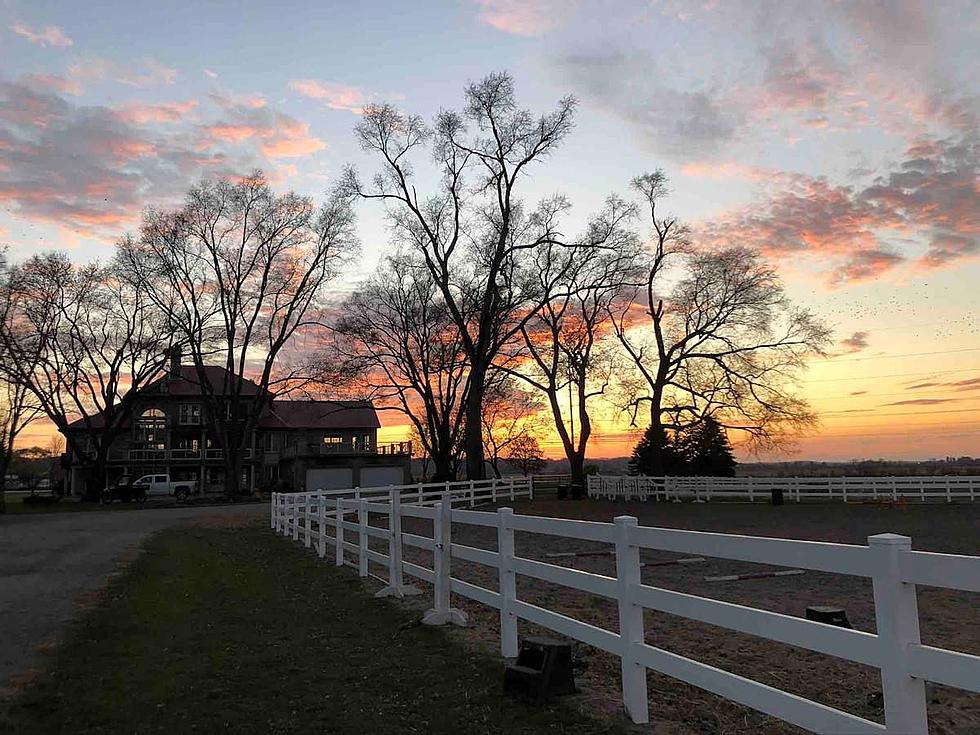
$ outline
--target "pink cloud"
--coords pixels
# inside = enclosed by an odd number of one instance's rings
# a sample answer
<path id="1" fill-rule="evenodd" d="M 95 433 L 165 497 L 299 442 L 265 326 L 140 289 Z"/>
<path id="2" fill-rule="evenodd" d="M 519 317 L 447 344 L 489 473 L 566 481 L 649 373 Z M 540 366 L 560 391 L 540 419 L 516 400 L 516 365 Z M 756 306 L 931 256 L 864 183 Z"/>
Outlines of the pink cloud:
<path id="1" fill-rule="evenodd" d="M 478 16 L 479 20 L 496 29 L 511 34 L 530 37 L 543 35 L 557 26 L 563 15 L 569 12 L 571 3 L 558 0 L 474 0 L 480 9 Z"/>
<path id="2" fill-rule="evenodd" d="M 43 46 L 68 47 L 73 45 L 73 41 L 59 26 L 47 26 L 38 30 L 34 30 L 24 24 L 16 23 L 9 26 L 9 30 L 35 44 Z"/>
<path id="3" fill-rule="evenodd" d="M 908 148 L 903 159 L 888 172 L 877 177 L 869 186 L 859 187 L 832 184 L 822 178 L 780 173 L 764 184 L 760 200 L 700 226 L 700 239 L 708 244 L 738 242 L 758 247 L 770 257 L 784 258 L 810 252 L 830 260 L 829 281 L 837 285 L 876 278 L 907 259 L 890 248 L 882 233 L 899 232 L 919 237 L 927 243 L 927 252 L 914 263 L 925 268 L 945 266 L 980 253 L 980 143 L 967 139 L 922 139 Z M 736 165 L 730 171 L 745 174 Z"/>
<path id="4" fill-rule="evenodd" d="M 127 85 L 141 88 L 159 85 L 171 85 L 175 83 L 178 75 L 177 71 L 152 58 L 147 58 L 132 64 L 122 65 L 103 58 L 93 57 L 74 62 L 68 68 L 69 77 L 79 83 L 101 81 L 108 78 Z"/>
<path id="5" fill-rule="evenodd" d="M 214 71 L 210 69 L 203 69 L 203 75 L 210 79 L 217 79 L 219 75 Z"/>
<path id="6" fill-rule="evenodd" d="M 40 91 L 47 91 L 65 94 L 77 95 L 81 94 L 81 86 L 77 81 L 57 75 L 47 74 L 25 74 L 20 79 L 22 82 Z"/>
<path id="7" fill-rule="evenodd" d="M 121 118 L 127 122 L 138 124 L 144 124 L 148 122 L 175 122 L 183 119 L 198 106 L 198 102 L 193 100 L 182 102 L 175 102 L 152 104 L 133 103 L 120 108 L 118 112 Z"/>
<path id="8" fill-rule="evenodd" d="M 152 58 L 147 58 L 141 62 L 142 71 L 126 70 L 122 71 L 118 77 L 118 81 L 132 86 L 141 87 L 160 85 L 171 85 L 175 83 L 177 76 L 177 71 Z"/>
<path id="9" fill-rule="evenodd" d="M 681 166 L 680 171 L 682 175 L 691 177 L 717 180 L 724 179 L 738 179 L 750 181 L 769 181 L 779 173 L 763 167 L 746 165 L 735 162 L 689 162 Z"/>
<path id="10" fill-rule="evenodd" d="M 343 110 L 360 113 L 371 97 L 358 87 L 348 85 L 336 82 L 311 79 L 296 79 L 289 82 L 289 88 L 304 96 L 321 101 L 332 109 Z"/>

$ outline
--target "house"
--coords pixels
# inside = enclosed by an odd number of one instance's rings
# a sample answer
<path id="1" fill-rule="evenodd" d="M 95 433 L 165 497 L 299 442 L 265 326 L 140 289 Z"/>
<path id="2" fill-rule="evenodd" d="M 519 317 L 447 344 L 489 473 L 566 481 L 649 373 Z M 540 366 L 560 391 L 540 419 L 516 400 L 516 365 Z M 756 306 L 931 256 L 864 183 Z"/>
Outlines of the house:
<path id="1" fill-rule="evenodd" d="M 247 493 L 257 488 L 303 490 L 379 486 L 410 483 L 411 442 L 379 446 L 376 439 L 380 423 L 377 412 L 370 401 L 308 400 L 272 400 L 259 421 L 245 456 L 241 489 Z M 208 408 L 195 367 L 181 364 L 179 353 L 173 354 L 167 374 L 140 390 L 130 419 L 108 449 L 107 478 L 111 484 L 123 477 L 134 479 L 147 474 L 169 474 L 173 480 L 193 480 L 206 492 L 223 492 L 225 467 L 222 453 L 213 431 L 209 430 Z M 87 465 L 74 455 L 69 441 L 66 458 L 69 495 L 83 495 L 86 481 L 91 481 Z M 95 447 L 88 435 L 101 429 L 98 414 L 87 425 L 80 419 L 67 429 L 82 447 Z M 208 365 L 206 377 L 220 399 L 220 387 L 231 382 L 225 368 Z M 258 399 L 260 388 L 253 381 L 246 381 L 241 395 Z"/>

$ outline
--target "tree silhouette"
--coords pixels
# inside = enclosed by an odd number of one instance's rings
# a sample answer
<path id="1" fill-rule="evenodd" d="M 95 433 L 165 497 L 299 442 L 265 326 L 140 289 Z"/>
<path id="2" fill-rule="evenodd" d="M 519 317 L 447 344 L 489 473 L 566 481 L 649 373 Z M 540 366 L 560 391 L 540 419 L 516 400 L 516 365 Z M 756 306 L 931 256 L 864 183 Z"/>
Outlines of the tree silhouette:
<path id="1" fill-rule="evenodd" d="M 634 448 L 628 467 L 629 473 L 633 475 L 657 476 L 685 474 L 686 463 L 676 444 L 675 437 L 671 436 L 660 425 L 651 425 Z"/>
<path id="2" fill-rule="evenodd" d="M 717 420 L 710 416 L 681 432 L 679 445 L 686 464 L 687 474 L 702 476 L 725 477 L 734 476 L 737 463 L 730 443 L 724 429 Z"/>

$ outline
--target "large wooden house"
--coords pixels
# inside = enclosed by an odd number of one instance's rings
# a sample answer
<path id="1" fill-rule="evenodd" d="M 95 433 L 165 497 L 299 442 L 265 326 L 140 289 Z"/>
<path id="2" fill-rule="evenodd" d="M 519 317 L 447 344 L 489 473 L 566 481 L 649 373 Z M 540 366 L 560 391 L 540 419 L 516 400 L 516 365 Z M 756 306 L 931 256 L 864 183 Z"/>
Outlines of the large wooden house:
<path id="1" fill-rule="evenodd" d="M 244 492 L 260 489 L 333 489 L 410 483 L 411 444 L 407 442 L 378 446 L 377 435 L 380 424 L 376 410 L 369 401 L 305 400 L 273 400 L 260 419 L 245 458 L 241 487 Z M 208 408 L 195 367 L 182 365 L 176 354 L 166 375 L 141 390 L 131 417 L 111 446 L 108 455 L 108 482 L 113 483 L 124 477 L 134 479 L 149 474 L 168 474 L 173 481 L 194 480 L 203 492 L 222 492 L 225 469 L 221 448 L 209 426 Z M 81 496 L 90 480 L 88 464 L 74 455 L 68 441 L 68 493 Z M 88 435 L 101 429 L 98 415 L 91 422 L 76 421 L 67 431 L 76 433 L 77 444 L 83 447 L 94 446 Z M 210 386 L 225 385 L 226 369 L 209 365 L 207 375 Z M 248 380 L 241 394 L 258 399 L 260 386 Z"/>

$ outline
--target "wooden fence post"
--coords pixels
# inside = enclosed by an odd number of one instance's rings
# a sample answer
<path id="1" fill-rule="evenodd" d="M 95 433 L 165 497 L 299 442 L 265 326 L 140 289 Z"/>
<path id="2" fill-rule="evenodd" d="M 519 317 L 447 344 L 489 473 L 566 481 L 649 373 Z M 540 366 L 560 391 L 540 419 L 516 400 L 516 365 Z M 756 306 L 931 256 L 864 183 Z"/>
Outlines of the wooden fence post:
<path id="1" fill-rule="evenodd" d="M 271 497 L 270 514 L 270 528 L 275 529 L 277 521 L 276 515 L 277 505 L 277 496 L 278 494 L 274 492 Z"/>
<path id="2" fill-rule="evenodd" d="M 303 498 L 303 515 L 304 547 L 310 549 L 312 542 L 311 505 L 311 493 L 304 493 Z"/>
<path id="3" fill-rule="evenodd" d="M 513 475 L 509 479 L 509 497 L 511 502 L 513 502 L 515 498 L 515 481 Z M 971 498 L 972 501 L 972 495 Z"/>
<path id="4" fill-rule="evenodd" d="M 403 597 L 409 595 L 420 594 L 420 589 L 405 585 L 403 579 L 402 551 L 401 510 L 400 492 L 389 485 L 389 544 L 388 548 L 389 564 L 389 584 L 376 593 L 375 597 L 385 597 L 390 596 Z"/>
<path id="5" fill-rule="evenodd" d="M 616 526 L 616 564 L 618 587 L 619 629 L 621 640 L 621 664 L 623 699 L 626 710 L 633 723 L 640 724 L 649 722 L 646 667 L 634 657 L 633 647 L 644 642 L 643 608 L 634 602 L 632 588 L 640 584 L 641 574 L 639 547 L 631 542 L 631 530 L 638 525 L 637 518 L 630 516 L 620 516 L 613 519 Z"/>
<path id="6" fill-rule="evenodd" d="M 335 565 L 339 567 L 344 565 L 344 543 L 345 537 L 343 525 L 344 520 L 343 505 L 343 500 L 338 497 L 335 501 L 335 520 L 336 524 L 335 529 Z"/>
<path id="7" fill-rule="evenodd" d="M 299 510 L 298 495 L 293 493 L 292 502 L 292 538 L 295 542 L 299 537 Z"/>
<path id="8" fill-rule="evenodd" d="M 908 646 L 920 643 L 919 624 L 915 585 L 901 581 L 900 572 L 900 559 L 903 552 L 912 550 L 910 537 L 887 533 L 868 537 L 869 548 L 876 561 L 873 584 L 877 635 L 881 646 L 882 661 L 880 665 L 884 703 L 886 732 L 907 735 L 926 735 L 928 731 L 927 710 L 924 681 L 908 675 L 907 656 Z"/>
<path id="9" fill-rule="evenodd" d="M 434 607 L 425 613 L 422 622 L 429 625 L 442 625 L 448 623 L 464 626 L 467 621 L 466 615 L 460 610 L 450 607 L 451 593 L 451 511 L 450 494 L 448 490 L 443 494 L 442 500 L 435 505 L 436 513 L 433 523 L 434 553 Z"/>
<path id="10" fill-rule="evenodd" d="M 471 479 L 469 482 L 469 492 L 470 500 L 469 504 L 470 508 L 475 507 L 475 497 L 474 493 L 475 481 Z"/>
<path id="11" fill-rule="evenodd" d="M 498 508 L 498 546 L 500 609 L 501 655 L 506 658 L 516 658 L 518 654 L 518 639 L 517 616 L 513 609 L 516 598 L 516 577 L 513 560 L 515 555 L 514 532 L 512 526 L 513 508 Z"/>
<path id="12" fill-rule="evenodd" d="M 528 478 L 528 494 L 529 500 L 534 501 L 534 495 L 535 491 L 534 486 L 534 475 L 530 475 Z"/>
<path id="13" fill-rule="evenodd" d="M 367 554 L 368 546 L 368 536 L 367 532 L 368 520 L 367 500 L 358 500 L 358 507 L 359 539 L 359 547 L 358 570 L 361 577 L 368 577 L 368 558 Z"/>
<path id="14" fill-rule="evenodd" d="M 326 499 L 322 493 L 317 493 L 317 512 L 318 516 L 317 520 L 319 541 L 318 542 L 318 555 L 321 559 L 325 557 L 326 549 Z"/>

